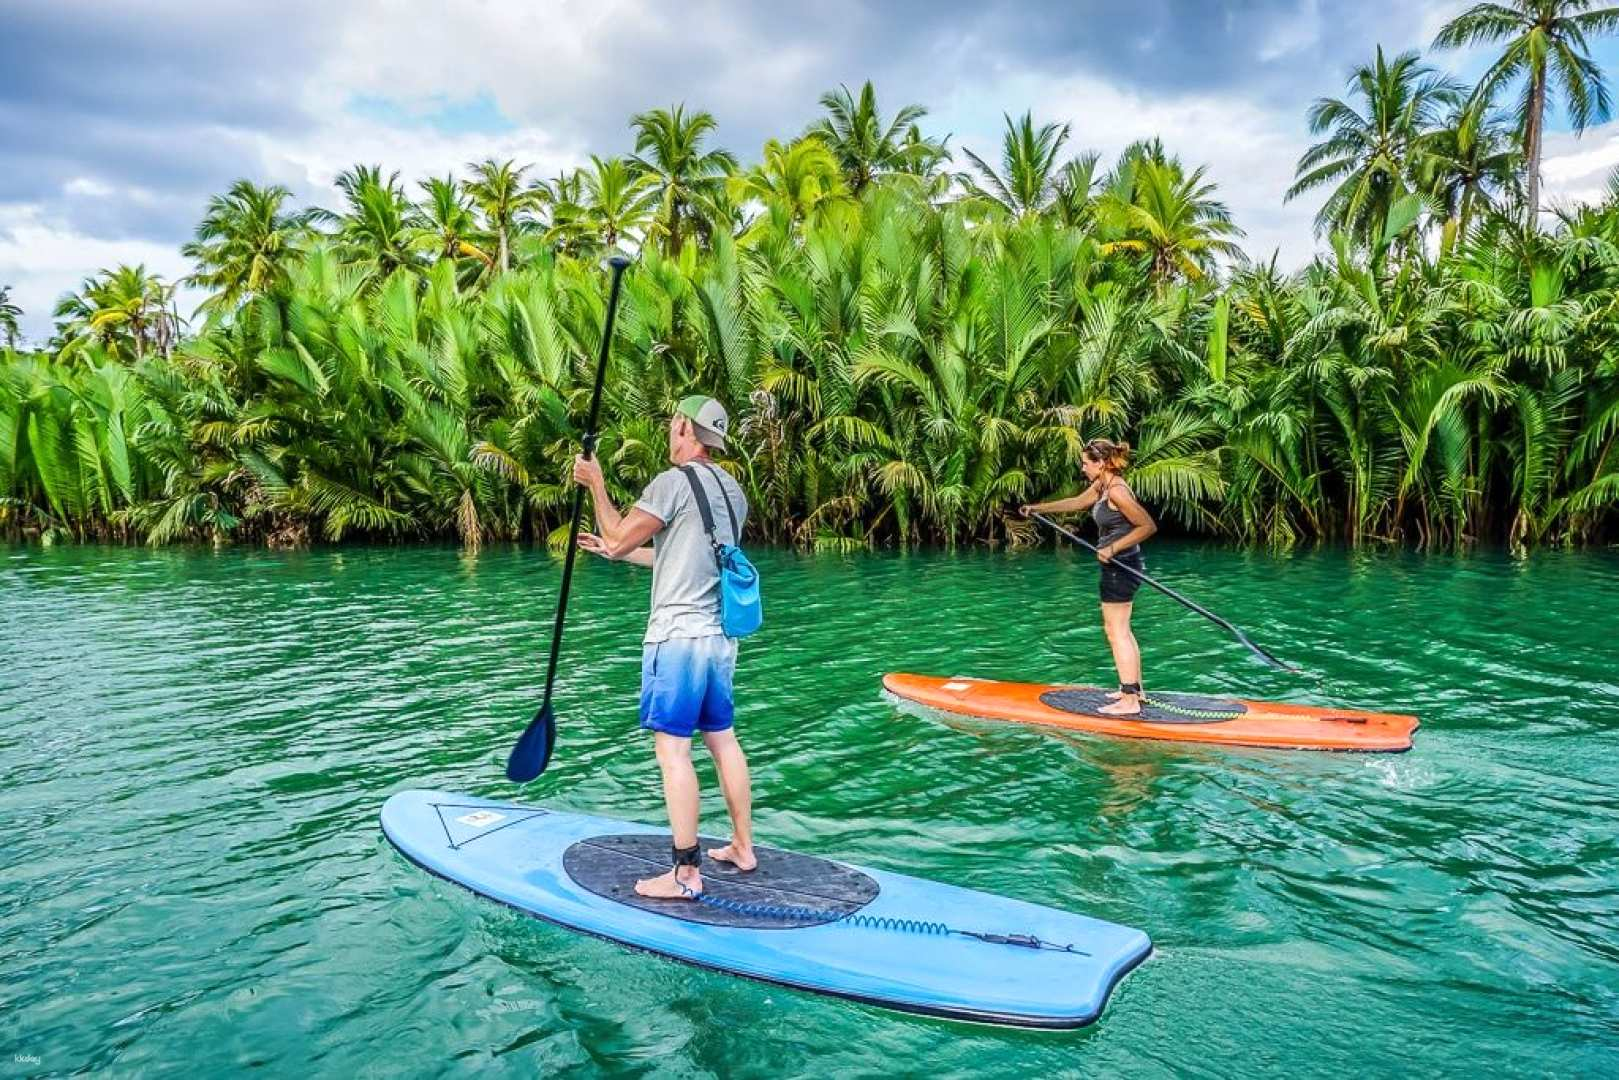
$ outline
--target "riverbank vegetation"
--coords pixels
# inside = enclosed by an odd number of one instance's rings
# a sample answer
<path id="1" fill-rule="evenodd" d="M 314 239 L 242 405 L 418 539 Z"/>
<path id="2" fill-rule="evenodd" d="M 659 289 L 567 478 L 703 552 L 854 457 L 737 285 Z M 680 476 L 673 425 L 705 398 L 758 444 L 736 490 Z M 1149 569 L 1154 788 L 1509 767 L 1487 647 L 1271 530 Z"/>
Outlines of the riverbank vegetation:
<path id="1" fill-rule="evenodd" d="M 924 108 L 881 109 L 871 85 L 826 93 L 819 122 L 743 163 L 719 147 L 714 117 L 680 105 L 631 118 L 634 153 L 545 179 L 518 162 L 476 162 L 461 177 L 407 179 L 378 166 L 357 166 L 338 178 L 339 205 L 301 209 L 287 189 L 241 181 L 212 201 L 185 252 L 208 299 L 190 320 L 176 310 L 173 285 L 136 266 L 104 270 L 61 301 L 49 347 L 0 359 L 0 528 L 66 539 L 308 541 L 453 537 L 466 544 L 557 535 L 569 497 L 563 480 L 580 432 L 603 309 L 603 253 L 634 251 L 613 348 L 601 450 L 625 499 L 664 464 L 666 415 L 683 394 L 713 392 L 731 409 L 738 435 L 730 463 L 747 487 L 760 537 L 806 547 L 1029 541 L 1017 504 L 1077 488 L 1082 442 L 1102 434 L 1136 446 L 1135 487 L 1162 516 L 1187 531 L 1273 545 L 1329 538 L 1447 546 L 1503 541 L 1519 548 L 1612 539 L 1619 513 L 1619 176 L 1598 204 L 1541 209 L 1537 167 L 1546 110 L 1559 103 L 1578 128 L 1607 118 L 1608 93 L 1586 42 L 1619 20 L 1584 3 L 1524 2 L 1459 17 L 1435 44 L 1500 41 L 1501 58 L 1477 87 L 1459 86 L 1417 55 L 1376 56 L 1308 114 L 1319 141 L 1301 158 L 1290 198 L 1319 200 L 1322 254 L 1297 273 L 1242 255 L 1242 234 L 1207 170 L 1149 139 L 1109 161 L 1082 150 L 1070 125 L 1009 115 L 999 153 L 979 153 L 927 134 Z M 0 290 L 0 331 L 15 345 L 17 310 Z"/>

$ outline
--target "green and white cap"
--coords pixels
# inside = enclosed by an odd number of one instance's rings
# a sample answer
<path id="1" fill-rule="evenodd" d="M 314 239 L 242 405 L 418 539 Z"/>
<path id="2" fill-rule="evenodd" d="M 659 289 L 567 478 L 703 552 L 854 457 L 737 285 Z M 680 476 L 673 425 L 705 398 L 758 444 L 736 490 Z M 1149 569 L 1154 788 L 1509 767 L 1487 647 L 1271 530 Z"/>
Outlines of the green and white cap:
<path id="1" fill-rule="evenodd" d="M 725 447 L 728 435 L 729 421 L 727 412 L 717 400 L 703 395 L 692 395 L 681 400 L 675 409 L 677 413 L 686 417 L 693 422 L 699 442 L 711 448 L 721 449 Z"/>

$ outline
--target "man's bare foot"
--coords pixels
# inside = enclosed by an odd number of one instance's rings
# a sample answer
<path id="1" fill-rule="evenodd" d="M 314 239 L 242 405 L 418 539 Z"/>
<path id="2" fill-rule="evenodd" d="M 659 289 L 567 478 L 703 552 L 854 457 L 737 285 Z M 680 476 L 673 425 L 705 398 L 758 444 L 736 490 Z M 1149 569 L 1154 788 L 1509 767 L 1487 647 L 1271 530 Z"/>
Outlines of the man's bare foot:
<path id="1" fill-rule="evenodd" d="M 635 888 L 637 894 L 648 898 L 691 899 L 703 891 L 703 883 L 700 874 L 695 867 L 682 867 L 651 878 L 637 881 Z"/>
<path id="2" fill-rule="evenodd" d="M 1121 694 L 1114 703 L 1099 708 L 1097 713 L 1110 716 L 1132 716 L 1139 715 L 1141 711 L 1139 696 L 1132 694 L 1127 695 Z"/>
<path id="3" fill-rule="evenodd" d="M 1114 690 L 1106 693 L 1106 698 L 1110 701 L 1117 701 L 1123 696 L 1122 691 Z"/>
<path id="4" fill-rule="evenodd" d="M 757 867 L 757 859 L 751 847 L 740 848 L 734 840 L 729 844 L 708 850 L 707 855 L 715 861 L 730 864 L 740 871 L 751 871 Z"/>

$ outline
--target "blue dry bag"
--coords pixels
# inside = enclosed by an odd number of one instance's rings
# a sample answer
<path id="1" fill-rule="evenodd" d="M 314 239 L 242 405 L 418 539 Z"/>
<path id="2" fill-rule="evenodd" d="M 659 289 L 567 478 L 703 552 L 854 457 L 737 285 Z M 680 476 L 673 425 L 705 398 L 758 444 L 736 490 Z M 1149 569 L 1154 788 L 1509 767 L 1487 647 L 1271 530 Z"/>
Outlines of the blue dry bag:
<path id="1" fill-rule="evenodd" d="M 762 622 L 762 605 L 758 571 L 734 542 L 740 540 L 738 524 L 732 504 L 721 480 L 715 477 L 727 510 L 733 543 L 725 544 L 718 539 L 710 501 L 696 470 L 690 465 L 679 467 L 691 487 L 700 518 L 713 548 L 719 574 L 722 628 L 726 636 L 733 638 L 745 637 L 758 630 Z"/>

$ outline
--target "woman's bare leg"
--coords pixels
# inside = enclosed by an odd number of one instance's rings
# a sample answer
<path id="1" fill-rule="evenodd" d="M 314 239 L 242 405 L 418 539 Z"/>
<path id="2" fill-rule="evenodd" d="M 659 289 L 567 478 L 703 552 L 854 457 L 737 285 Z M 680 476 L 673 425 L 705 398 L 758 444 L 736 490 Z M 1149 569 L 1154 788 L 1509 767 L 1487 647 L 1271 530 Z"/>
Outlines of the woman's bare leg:
<path id="1" fill-rule="evenodd" d="M 1132 602 L 1116 603 L 1103 602 L 1101 606 L 1104 627 L 1121 685 L 1141 683 L 1141 660 L 1139 647 L 1130 626 L 1133 607 Z M 1120 694 L 1117 701 L 1098 710 L 1107 715 L 1134 715 L 1140 713 L 1141 703 L 1137 694 Z"/>

